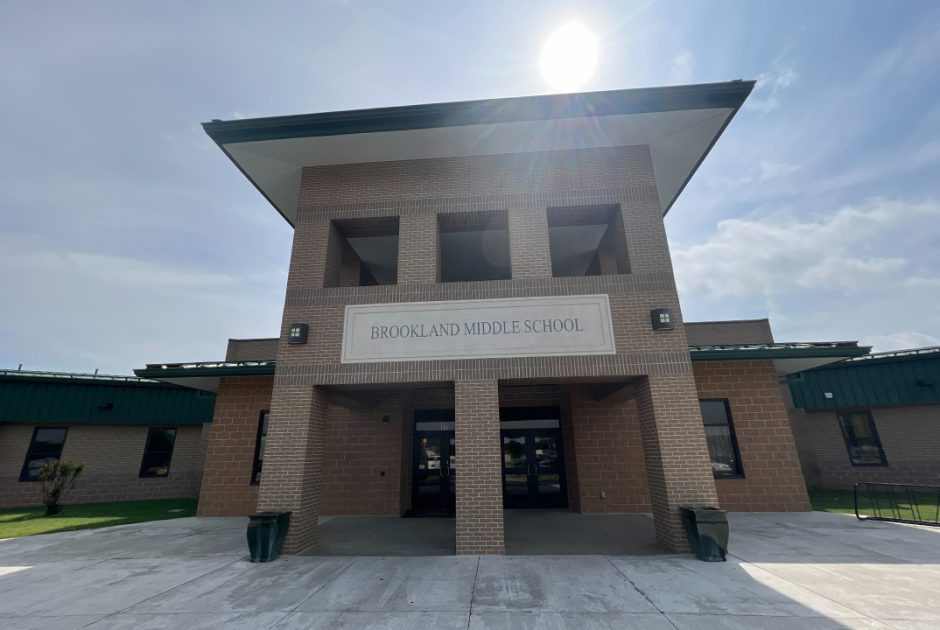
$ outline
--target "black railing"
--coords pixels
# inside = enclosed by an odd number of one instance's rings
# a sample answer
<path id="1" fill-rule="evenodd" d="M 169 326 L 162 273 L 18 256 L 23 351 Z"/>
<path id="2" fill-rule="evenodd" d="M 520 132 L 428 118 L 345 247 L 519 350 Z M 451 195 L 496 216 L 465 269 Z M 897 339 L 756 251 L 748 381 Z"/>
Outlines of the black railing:
<path id="1" fill-rule="evenodd" d="M 861 520 L 875 520 L 935 526 L 940 526 L 940 487 L 934 486 L 864 482 L 855 484 L 854 491 L 854 505 L 856 517 Z"/>

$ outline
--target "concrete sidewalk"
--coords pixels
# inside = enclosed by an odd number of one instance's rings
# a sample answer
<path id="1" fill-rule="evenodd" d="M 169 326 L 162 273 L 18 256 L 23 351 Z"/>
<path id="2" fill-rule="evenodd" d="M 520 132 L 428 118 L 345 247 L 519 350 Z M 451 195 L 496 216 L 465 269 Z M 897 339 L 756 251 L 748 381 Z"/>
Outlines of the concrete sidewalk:
<path id="1" fill-rule="evenodd" d="M 908 526 L 858 522 L 852 517 L 818 513 L 778 514 L 732 514 L 732 555 L 727 563 L 704 563 L 683 555 L 637 555 L 463 557 L 289 556 L 268 564 L 252 565 L 245 560 L 244 519 L 185 519 L 0 541 L 0 627 L 29 629 L 122 628 L 403 628 L 664 628 L 908 628 L 940 628 L 940 531 Z"/>

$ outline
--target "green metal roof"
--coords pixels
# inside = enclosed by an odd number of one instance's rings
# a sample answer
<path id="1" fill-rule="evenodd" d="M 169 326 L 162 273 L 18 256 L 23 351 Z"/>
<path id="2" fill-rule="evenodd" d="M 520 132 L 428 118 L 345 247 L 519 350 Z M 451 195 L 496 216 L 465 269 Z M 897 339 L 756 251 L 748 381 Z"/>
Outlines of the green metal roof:
<path id="1" fill-rule="evenodd" d="M 76 424 L 183 425 L 198 425 L 211 422 L 214 409 L 215 395 L 135 376 L 123 376 L 13 370 L 0 370 L 0 423 L 26 424 L 43 423 L 67 425 Z"/>
<path id="2" fill-rule="evenodd" d="M 163 364 L 149 364 L 143 369 L 134 370 L 138 377 L 142 377 L 154 379 L 175 378 L 193 378 L 227 376 L 240 376 L 271 375 L 275 374 L 275 361 L 253 361 L 251 362 L 198 362 Z"/>
<path id="3" fill-rule="evenodd" d="M 847 358 L 867 355 L 869 348 L 858 346 L 857 342 L 811 342 L 699 346 L 690 347 L 690 354 L 693 361 L 734 360 L 800 359 L 805 358 Z"/>
<path id="4" fill-rule="evenodd" d="M 795 405 L 808 411 L 834 409 L 897 406 L 940 403 L 940 346 L 899 352 L 879 353 L 856 358 L 788 376 L 788 382 Z"/>

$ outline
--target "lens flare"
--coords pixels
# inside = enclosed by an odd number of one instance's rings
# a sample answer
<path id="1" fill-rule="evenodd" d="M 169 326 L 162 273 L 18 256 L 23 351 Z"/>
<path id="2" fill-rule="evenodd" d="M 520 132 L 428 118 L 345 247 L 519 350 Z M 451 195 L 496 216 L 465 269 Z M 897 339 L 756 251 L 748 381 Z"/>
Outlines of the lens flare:
<path id="1" fill-rule="evenodd" d="M 555 90 L 563 92 L 575 91 L 584 85 L 592 76 L 598 59 L 598 39 L 589 29 L 579 22 L 570 22 L 557 29 L 546 41 L 543 46 L 540 61 L 540 67 L 543 78 Z"/>

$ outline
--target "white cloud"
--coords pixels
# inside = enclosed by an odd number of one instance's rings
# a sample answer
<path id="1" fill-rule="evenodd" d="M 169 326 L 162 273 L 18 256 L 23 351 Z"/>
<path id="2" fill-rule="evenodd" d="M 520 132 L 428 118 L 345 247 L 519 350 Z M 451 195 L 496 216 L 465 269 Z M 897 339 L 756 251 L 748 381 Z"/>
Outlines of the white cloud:
<path id="1" fill-rule="evenodd" d="M 924 333 L 912 331 L 904 331 L 888 334 L 876 335 L 872 335 L 865 337 L 861 340 L 861 344 L 872 346 L 872 352 L 887 352 L 891 351 L 927 347 L 940 345 L 940 338 Z"/>
<path id="2" fill-rule="evenodd" d="M 795 281 L 802 287 L 842 291 L 848 293 L 856 293 L 865 289 L 873 282 L 882 282 L 892 274 L 902 269 L 908 262 L 903 258 L 850 258 L 842 256 L 826 256 L 817 263 L 804 270 Z"/>
<path id="3" fill-rule="evenodd" d="M 688 51 L 683 51 L 674 57 L 671 67 L 671 78 L 673 83 L 680 84 L 689 83 L 692 79 L 695 62 L 695 57 Z"/>
<path id="4" fill-rule="evenodd" d="M 791 66 L 778 65 L 774 69 L 758 74 L 755 87 L 751 96 L 745 103 L 744 108 L 751 109 L 762 113 L 766 113 L 776 109 L 779 105 L 778 93 L 788 88 L 798 80 L 799 76 L 795 69 Z"/>
<path id="5" fill-rule="evenodd" d="M 721 221 L 716 231 L 689 245 L 674 244 L 672 249 L 676 278 L 687 320 L 770 316 L 778 340 L 865 339 L 881 350 L 930 344 L 940 333 L 940 277 L 935 274 L 940 265 L 940 200 L 914 201 L 875 199 L 806 218 L 783 212 Z M 898 331 L 920 331 L 902 337 Z"/>
<path id="6" fill-rule="evenodd" d="M 912 203 L 878 198 L 861 206 L 848 206 L 813 220 L 798 220 L 784 214 L 774 214 L 761 218 L 730 219 L 719 222 L 717 230 L 704 241 L 684 247 L 673 247 L 677 281 L 684 295 L 706 298 L 782 295 L 800 289 L 824 289 L 854 293 L 878 286 L 905 267 L 904 238 L 919 235 L 926 225 L 935 225 L 940 216 L 940 203 L 935 201 Z"/>

